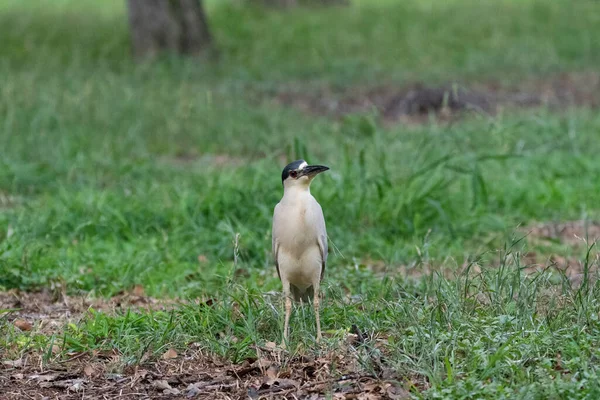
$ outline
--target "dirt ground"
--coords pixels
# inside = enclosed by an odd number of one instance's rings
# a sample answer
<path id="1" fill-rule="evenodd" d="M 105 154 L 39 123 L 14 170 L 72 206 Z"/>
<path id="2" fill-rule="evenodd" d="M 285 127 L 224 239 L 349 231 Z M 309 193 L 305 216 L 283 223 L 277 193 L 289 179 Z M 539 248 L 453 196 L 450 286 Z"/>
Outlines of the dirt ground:
<path id="1" fill-rule="evenodd" d="M 600 72 L 571 72 L 532 79 L 515 86 L 494 82 L 486 82 L 465 84 L 453 83 L 438 86 L 416 83 L 401 87 L 393 84 L 370 87 L 358 87 L 343 89 L 324 88 L 312 92 L 291 88 L 279 91 L 273 98 L 276 103 L 295 108 L 307 114 L 338 118 L 350 114 L 372 113 L 375 109 L 385 125 L 424 123 L 433 115 L 440 121 L 451 121 L 469 114 L 495 115 L 505 110 L 541 107 L 544 106 L 557 111 L 573 106 L 595 108 L 600 107 Z"/>
<path id="2" fill-rule="evenodd" d="M 600 253 L 597 246 L 600 241 L 600 221 L 587 221 L 575 220 L 559 222 L 541 222 L 521 227 L 517 232 L 518 238 L 522 237 L 527 243 L 527 249 L 524 253 L 519 251 L 519 246 L 513 250 L 513 255 L 503 262 L 515 266 L 517 262 L 526 274 L 533 274 L 544 270 L 548 270 L 562 274 L 567 278 L 574 288 L 580 285 L 586 268 L 585 257 L 587 250 L 591 248 L 587 266 L 592 280 L 598 272 L 600 265 Z M 415 262 L 409 265 L 388 266 L 384 261 L 365 258 L 360 263 L 377 275 L 389 277 L 391 273 L 398 272 L 407 278 L 417 280 L 429 275 L 434 272 L 442 275 L 448 279 L 452 279 L 470 267 L 472 273 L 481 273 L 481 267 L 466 261 L 457 269 L 456 265 L 447 264 L 437 265 Z M 494 266 L 499 266 L 502 262 L 499 255 L 496 259 L 490 260 Z"/>
<path id="3" fill-rule="evenodd" d="M 238 365 L 221 363 L 199 352 L 190 352 L 184 355 L 173 355 L 172 359 L 164 360 L 141 367 L 126 369 L 121 373 L 107 373 L 107 360 L 98 356 L 84 355 L 75 360 L 59 364 L 49 365 L 43 370 L 33 367 L 28 368 L 20 364 L 15 368 L 5 364 L 0 383 L 7 389 L 4 393 L 7 399 L 41 398 L 45 396 L 49 399 L 160 398 L 228 399 L 247 398 L 291 398 L 298 397 L 320 399 L 323 392 L 334 392 L 334 398 L 407 398 L 407 392 L 396 383 L 389 382 L 372 375 L 353 373 L 331 375 L 329 366 L 332 361 L 328 357 L 317 359 L 303 357 L 291 359 L 285 367 L 281 367 L 276 353 L 264 351 L 260 359 L 249 359 Z M 339 357 L 335 360 L 338 366 L 344 366 Z"/>
<path id="4" fill-rule="evenodd" d="M 334 399 L 408 399 L 411 387 L 420 391 L 428 388 L 425 377 L 398 376 L 387 364 L 383 352 L 378 350 L 385 338 L 368 337 L 353 326 L 353 333 L 349 334 L 339 348 L 322 351 L 319 356 L 308 354 L 301 356 L 288 354 L 272 343 L 256 350 L 257 356 L 235 365 L 206 353 L 200 347 L 192 343 L 183 355 L 169 348 L 157 362 L 143 362 L 138 365 L 123 368 L 122 356 L 116 351 L 73 353 L 66 357 L 57 355 L 48 363 L 42 362 L 42 354 L 29 353 L 16 360 L 5 357 L 7 353 L 0 348 L 0 389 L 0 399 L 161 399 L 239 399 L 301 398 L 316 399 L 326 398 L 326 393 L 331 393 Z M 60 290 L 30 293 L 16 291 L 0 292 L 0 310 L 16 310 L 3 316 L 18 329 L 56 335 L 67 323 L 80 321 L 89 308 L 109 313 L 122 308 L 153 309 L 168 309 L 177 305 L 177 301 L 153 299 L 145 295 L 142 287 L 134 287 L 132 291 L 107 299 L 96 299 L 68 296 Z M 564 245 L 580 254 L 600 237 L 600 222 L 567 221 L 539 223 L 521 228 L 520 232 L 526 236 L 531 246 L 543 246 L 550 243 Z M 561 270 L 576 284 L 583 274 L 583 263 L 581 259 L 565 254 L 543 255 L 531 251 L 521 256 L 521 265 L 526 267 L 525 272 L 533 273 L 548 266 Z M 365 357 L 371 360 L 374 367 L 370 374 L 356 361 Z M 594 272 L 599 265 L 596 251 L 591 262 Z M 407 270 L 409 276 L 415 275 Z"/>
<path id="5" fill-rule="evenodd" d="M 418 378 L 407 382 L 407 377 L 396 377 L 381 355 L 368 355 L 375 363 L 375 372 L 366 374 L 357 361 L 357 354 L 377 348 L 381 341 L 377 338 L 369 338 L 355 328 L 357 333 L 350 333 L 340 348 L 322 351 L 319 356 L 308 354 L 302 356 L 290 355 L 270 341 L 264 348 L 256 348 L 257 356 L 235 365 L 206 353 L 192 342 L 185 354 L 180 354 L 169 348 L 158 361 L 123 368 L 122 356 L 116 351 L 73 353 L 61 358 L 58 347 L 54 358 L 48 363 L 42 362 L 42 354 L 29 353 L 18 359 L 8 359 L 0 348 L 0 388 L 4 389 L 0 399 L 154 399 L 158 398 L 181 399 L 238 399 L 301 398 L 318 399 L 325 398 L 323 393 L 332 393 L 335 399 L 408 399 L 408 387 L 413 386 L 424 389 L 427 383 Z M 19 329 L 47 334 L 58 333 L 65 324 L 79 321 L 90 307 L 110 313 L 120 308 L 168 309 L 177 303 L 170 301 L 164 302 L 144 296 L 141 289 L 134 289 L 131 293 L 104 300 L 92 300 L 82 297 L 73 297 L 51 292 L 31 293 L 12 291 L 0 293 L 0 309 L 19 309 L 8 316 L 9 322 Z M 368 340 L 371 346 L 360 346 Z"/>
<path id="6" fill-rule="evenodd" d="M 333 393 L 333 398 L 344 399 L 379 399 L 383 398 L 398 399 L 408 398 L 408 393 L 398 382 L 386 377 L 351 372 L 353 366 L 345 364 L 345 357 L 340 354 L 316 359 L 308 357 L 292 357 L 284 366 L 281 362 L 281 356 L 275 351 L 260 350 L 261 358 L 249 359 L 238 365 L 227 364 L 211 358 L 199 351 L 191 351 L 182 355 L 173 354 L 170 358 L 142 366 L 127 368 L 119 373 L 110 373 L 110 362 L 119 355 L 74 355 L 69 362 L 55 363 L 40 369 L 38 359 L 29 356 L 22 364 L 12 365 L 10 361 L 4 363 L 0 376 L 0 386 L 5 388 L 3 398 L 8 399 L 42 398 L 53 399 L 144 399 L 148 398 L 191 399 L 237 399 L 298 398 L 321 399 L 326 392 Z M 335 375 L 331 371 L 332 362 L 337 368 Z"/>

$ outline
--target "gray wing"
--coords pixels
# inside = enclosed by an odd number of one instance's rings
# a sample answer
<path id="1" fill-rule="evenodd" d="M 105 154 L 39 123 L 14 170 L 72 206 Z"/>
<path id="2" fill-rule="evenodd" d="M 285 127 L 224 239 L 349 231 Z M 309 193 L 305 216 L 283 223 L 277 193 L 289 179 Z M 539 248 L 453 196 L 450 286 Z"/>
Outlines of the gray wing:
<path id="1" fill-rule="evenodd" d="M 279 268 L 278 259 L 279 243 L 277 239 L 278 235 L 277 236 L 278 230 L 277 232 L 278 222 L 278 217 L 279 213 L 278 212 L 279 204 L 277 204 L 274 210 L 272 228 L 272 253 L 279 278 L 281 279 L 280 271 Z"/>
<path id="2" fill-rule="evenodd" d="M 328 245 L 326 228 L 325 221 L 321 206 L 316 201 L 317 207 L 317 219 L 318 243 L 321 252 L 322 260 L 321 279 L 322 281 L 325 271 L 328 254 Z"/>

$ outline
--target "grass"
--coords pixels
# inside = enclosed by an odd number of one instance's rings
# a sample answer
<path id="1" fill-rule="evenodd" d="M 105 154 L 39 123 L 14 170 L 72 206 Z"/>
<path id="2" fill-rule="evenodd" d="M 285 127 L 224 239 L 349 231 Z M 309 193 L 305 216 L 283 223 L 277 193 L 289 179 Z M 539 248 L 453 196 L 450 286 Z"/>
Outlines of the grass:
<path id="1" fill-rule="evenodd" d="M 159 356 L 168 345 L 182 349 L 191 341 L 236 363 L 253 354 L 252 344 L 279 339 L 281 319 L 279 302 L 262 294 L 280 288 L 270 257 L 270 218 L 281 193 L 280 173 L 283 161 L 301 157 L 333 168 L 314 182 L 313 192 L 325 210 L 332 250 L 327 272 L 323 327 L 332 335 L 325 346 L 335 347 L 352 324 L 386 339 L 385 351 L 398 375 L 426 378 L 428 391 L 412 393 L 427 398 L 538 398 L 593 397 L 598 391 L 598 286 L 574 289 L 550 273 L 526 280 L 517 261 L 525 241 L 496 252 L 513 239 L 516 226 L 534 221 L 599 218 L 600 190 L 597 133 L 600 127 L 598 113 L 580 108 L 557 113 L 542 109 L 490 118 L 478 117 L 457 124 L 383 127 L 373 115 L 350 116 L 340 121 L 309 117 L 292 110 L 250 101 L 248 94 L 293 82 L 309 86 L 365 84 L 376 81 L 444 81 L 450 79 L 515 79 L 520 76 L 592 68 L 598 64 L 598 6 L 592 2 L 497 1 L 489 4 L 459 0 L 443 5 L 424 0 L 403 3 L 359 1 L 349 9 L 274 12 L 213 1 L 208 4 L 209 19 L 222 55 L 219 65 L 171 59 L 137 66 L 131 62 L 122 1 L 97 2 L 64 0 L 37 4 L 9 1 L 0 6 L 5 56 L 0 67 L 0 288 L 32 291 L 61 285 L 71 294 L 111 296 L 141 284 L 150 296 L 189 299 L 212 296 L 218 299 L 216 306 L 182 305 L 169 313 L 128 311 L 115 315 L 94 312 L 54 336 L 17 332 L 0 310 L 1 343 L 15 355 L 60 343 L 64 352 L 117 347 L 128 364 L 137 363 L 147 351 Z M 399 273 L 428 265 L 458 268 L 476 261 L 483 271 L 474 278 L 457 272 L 457 277 L 429 276 L 413 283 Z M 295 319 L 292 349 L 311 352 L 314 329 L 309 316 Z M 383 279 L 369 268 L 375 262 L 383 263 L 390 279 Z M 244 318 L 231 318 L 232 302 L 238 303 Z M 239 232 L 238 259 L 234 264 L 234 238 Z M 348 292 L 363 299 L 357 304 L 347 302 Z"/>

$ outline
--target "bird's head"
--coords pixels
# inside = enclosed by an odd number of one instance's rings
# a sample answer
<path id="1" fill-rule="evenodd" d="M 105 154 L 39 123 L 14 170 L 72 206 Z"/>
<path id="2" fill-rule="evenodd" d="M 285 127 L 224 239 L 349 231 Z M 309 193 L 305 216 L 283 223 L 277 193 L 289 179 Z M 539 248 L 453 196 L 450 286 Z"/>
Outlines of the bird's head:
<path id="1" fill-rule="evenodd" d="M 282 171 L 282 181 L 284 188 L 291 187 L 304 187 L 308 188 L 312 180 L 316 175 L 329 169 L 329 167 L 318 165 L 309 165 L 306 161 L 301 159 L 288 164 Z"/>

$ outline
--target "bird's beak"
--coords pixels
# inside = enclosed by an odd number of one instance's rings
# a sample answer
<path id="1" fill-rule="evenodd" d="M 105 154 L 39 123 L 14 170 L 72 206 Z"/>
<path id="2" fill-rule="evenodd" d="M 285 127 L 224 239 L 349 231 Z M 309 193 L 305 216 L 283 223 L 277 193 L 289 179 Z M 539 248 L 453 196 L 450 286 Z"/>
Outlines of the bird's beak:
<path id="1" fill-rule="evenodd" d="M 302 171 L 302 175 L 305 175 L 311 178 L 322 172 L 329 170 L 329 167 L 320 165 L 310 165 L 305 167 Z"/>

